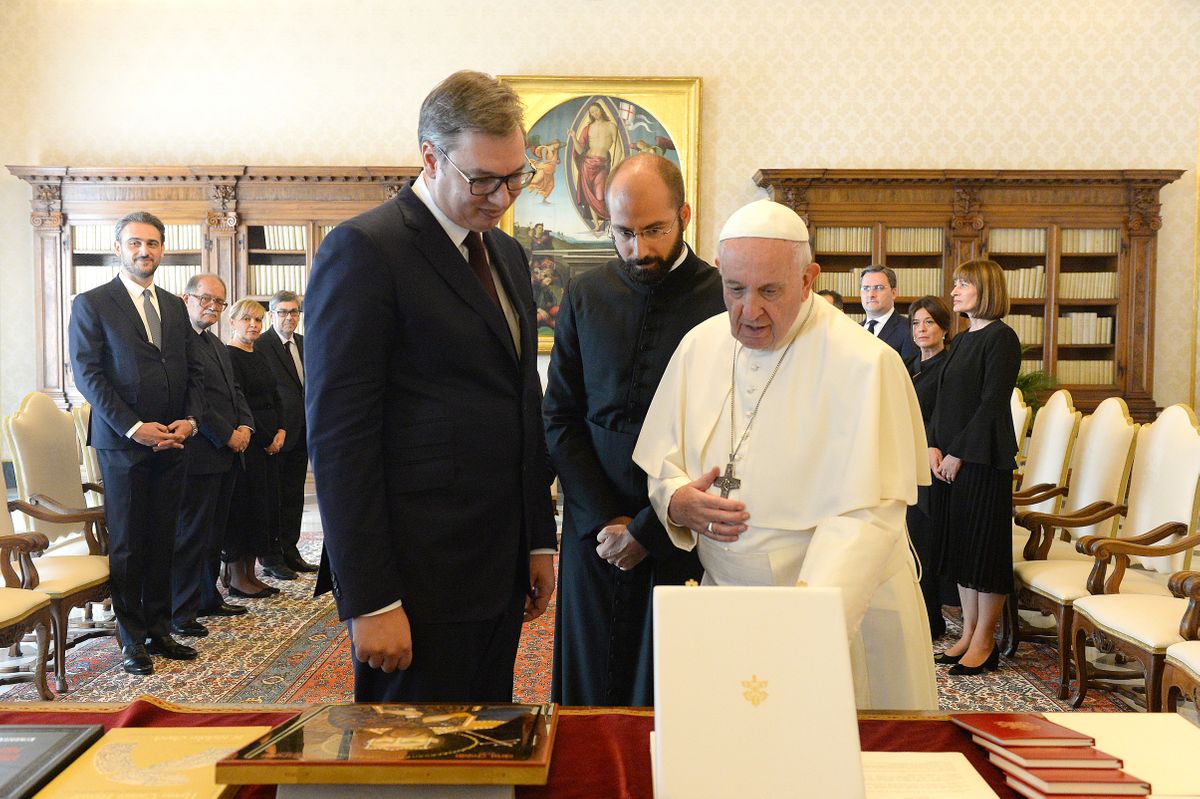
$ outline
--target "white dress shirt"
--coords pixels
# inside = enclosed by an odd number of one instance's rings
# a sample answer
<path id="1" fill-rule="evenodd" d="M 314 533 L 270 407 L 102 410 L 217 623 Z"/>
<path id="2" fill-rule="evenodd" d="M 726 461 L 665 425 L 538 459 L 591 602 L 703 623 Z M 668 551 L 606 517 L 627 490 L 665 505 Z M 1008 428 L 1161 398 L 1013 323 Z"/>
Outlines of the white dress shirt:
<path id="1" fill-rule="evenodd" d="M 131 279 L 123 269 L 117 274 L 129 294 L 138 315 L 142 322 L 148 340 L 153 341 L 148 321 L 145 314 L 143 292 L 148 289 L 151 303 L 161 321 L 162 315 L 153 281 L 147 286 L 141 286 Z M 143 421 L 139 421 L 124 434 L 130 439 L 142 425 Z"/>

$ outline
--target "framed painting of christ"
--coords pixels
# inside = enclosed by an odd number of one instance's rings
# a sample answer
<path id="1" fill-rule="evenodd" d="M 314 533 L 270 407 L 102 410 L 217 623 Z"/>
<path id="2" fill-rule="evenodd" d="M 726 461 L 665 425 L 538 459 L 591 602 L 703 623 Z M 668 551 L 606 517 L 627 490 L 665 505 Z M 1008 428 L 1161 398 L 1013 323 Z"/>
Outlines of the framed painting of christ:
<path id="1" fill-rule="evenodd" d="M 624 159 L 650 151 L 674 162 L 683 173 L 687 202 L 692 206 L 692 223 L 683 235 L 693 247 L 697 237 L 698 212 L 700 79 L 688 77 L 664 78 L 622 78 L 503 76 L 499 79 L 515 88 L 525 105 L 526 151 L 536 174 L 500 224 L 526 248 L 530 263 L 530 278 L 538 308 L 539 352 L 549 352 L 553 341 L 555 321 L 563 291 L 573 276 L 615 258 L 604 188 L 609 175 Z"/>

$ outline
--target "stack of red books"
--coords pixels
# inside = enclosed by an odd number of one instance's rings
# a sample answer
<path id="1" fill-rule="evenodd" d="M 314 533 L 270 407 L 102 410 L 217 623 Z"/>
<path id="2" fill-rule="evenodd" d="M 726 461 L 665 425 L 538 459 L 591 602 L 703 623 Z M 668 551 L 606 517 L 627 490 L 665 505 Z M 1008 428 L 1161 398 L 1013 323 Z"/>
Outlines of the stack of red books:
<path id="1" fill-rule="evenodd" d="M 974 742 L 988 750 L 991 762 L 1006 773 L 1006 783 L 1021 795 L 1035 799 L 1099 799 L 1115 796 L 1147 796 L 1150 792 L 1150 784 L 1121 770 L 1122 760 L 1094 748 L 1093 738 L 1049 721 L 1036 713 L 968 713 L 950 715 L 952 721 L 972 734 Z"/>

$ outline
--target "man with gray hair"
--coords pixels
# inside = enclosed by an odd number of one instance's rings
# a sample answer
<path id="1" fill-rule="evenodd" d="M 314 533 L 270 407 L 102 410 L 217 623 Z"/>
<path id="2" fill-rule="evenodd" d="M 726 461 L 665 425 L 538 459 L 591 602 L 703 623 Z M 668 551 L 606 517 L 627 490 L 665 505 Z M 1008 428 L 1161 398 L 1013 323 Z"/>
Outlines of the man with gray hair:
<path id="1" fill-rule="evenodd" d="M 306 439 L 307 434 L 304 404 L 304 336 L 297 332 L 302 308 L 300 298 L 294 291 L 280 290 L 269 299 L 270 327 L 262 333 L 256 345 L 265 353 L 277 385 L 281 404 L 279 411 L 281 427 L 286 431 L 283 445 L 277 456 L 279 476 L 279 540 L 270 542 L 271 552 L 260 559 L 265 573 L 278 579 L 295 579 L 297 572 L 313 572 L 318 568 L 304 560 L 298 549 L 304 503 L 304 493 L 309 463 Z"/>
<path id="2" fill-rule="evenodd" d="M 308 438 L 325 538 L 318 591 L 331 589 L 353 642 L 356 701 L 511 701 L 514 662 L 522 624 L 544 613 L 554 588 L 553 554 L 558 544 L 549 487 L 551 479 L 541 420 L 534 303 L 525 253 L 516 240 L 494 228 L 535 173 L 526 156 L 522 105 L 513 90 L 490 76 L 465 70 L 449 76 L 423 101 L 418 132 L 422 173 L 393 199 L 335 228 L 321 244 L 307 288 L 306 376 Z"/>
<path id="3" fill-rule="evenodd" d="M 811 291 L 820 269 L 813 261 L 805 223 L 788 207 L 763 199 L 734 212 L 721 232 L 718 264 L 727 312 L 698 325 L 681 341 L 656 392 L 634 452 L 634 462 L 647 472 L 650 501 L 677 547 L 698 548 L 706 585 L 786 585 L 835 586 L 841 589 L 859 708 L 936 709 L 929 627 L 905 530 L 905 507 L 915 501 L 917 482 L 929 482 L 926 442 L 919 407 L 906 370 L 896 354 Z"/>

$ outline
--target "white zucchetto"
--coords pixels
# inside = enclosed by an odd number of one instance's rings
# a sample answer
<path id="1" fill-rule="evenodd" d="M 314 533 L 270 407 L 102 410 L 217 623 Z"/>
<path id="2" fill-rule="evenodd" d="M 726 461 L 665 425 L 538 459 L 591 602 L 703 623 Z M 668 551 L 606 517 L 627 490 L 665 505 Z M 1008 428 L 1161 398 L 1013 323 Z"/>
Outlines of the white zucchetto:
<path id="1" fill-rule="evenodd" d="M 767 199 L 761 199 L 743 206 L 731 215 L 720 232 L 719 241 L 737 238 L 759 238 L 778 239 L 797 242 L 809 242 L 809 234 L 804 221 L 791 209 L 786 206 Z"/>

